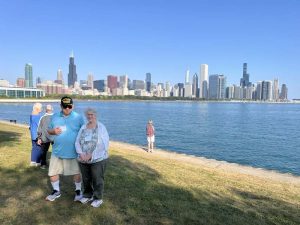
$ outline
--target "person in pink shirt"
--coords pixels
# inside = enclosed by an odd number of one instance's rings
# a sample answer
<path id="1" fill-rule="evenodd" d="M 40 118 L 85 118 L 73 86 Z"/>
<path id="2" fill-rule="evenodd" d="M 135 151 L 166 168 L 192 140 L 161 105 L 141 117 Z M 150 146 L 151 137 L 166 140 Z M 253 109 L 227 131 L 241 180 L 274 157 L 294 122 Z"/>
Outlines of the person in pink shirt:
<path id="1" fill-rule="evenodd" d="M 149 120 L 146 127 L 146 133 L 148 145 L 148 152 L 151 152 L 152 153 L 154 147 L 155 137 L 155 129 L 153 125 L 153 121 L 151 120 Z"/>

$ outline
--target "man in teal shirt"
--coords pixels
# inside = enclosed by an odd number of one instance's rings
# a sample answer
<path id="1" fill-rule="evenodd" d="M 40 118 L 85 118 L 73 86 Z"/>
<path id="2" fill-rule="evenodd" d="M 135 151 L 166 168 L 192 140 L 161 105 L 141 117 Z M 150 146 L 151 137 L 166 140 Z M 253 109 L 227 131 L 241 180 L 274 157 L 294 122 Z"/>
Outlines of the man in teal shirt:
<path id="1" fill-rule="evenodd" d="M 75 184 L 75 196 L 74 201 L 79 201 L 81 198 L 81 179 L 80 172 L 77 160 L 77 155 L 75 147 L 75 143 L 78 132 L 83 124 L 84 124 L 84 120 L 82 116 L 74 111 L 73 110 L 73 101 L 70 97 L 66 96 L 61 99 L 61 112 L 53 114 L 49 126 L 48 132 L 50 135 L 54 135 L 54 143 L 52 147 L 52 153 L 49 166 L 49 172 L 48 172 L 53 190 L 51 194 L 46 197 L 46 200 L 53 201 L 61 196 L 60 188 L 59 183 L 59 175 L 73 175 Z"/>

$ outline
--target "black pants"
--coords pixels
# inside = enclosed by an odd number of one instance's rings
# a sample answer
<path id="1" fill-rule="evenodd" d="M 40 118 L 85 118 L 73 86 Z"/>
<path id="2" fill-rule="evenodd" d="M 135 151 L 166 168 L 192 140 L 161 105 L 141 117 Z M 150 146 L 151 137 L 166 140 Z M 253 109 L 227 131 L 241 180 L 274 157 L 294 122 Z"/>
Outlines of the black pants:
<path id="1" fill-rule="evenodd" d="M 51 142 L 45 142 L 47 143 L 42 143 L 41 146 L 42 153 L 41 156 L 41 163 L 42 167 L 44 164 L 46 167 L 47 163 L 47 153 L 49 149 L 50 143 Z"/>
<path id="2" fill-rule="evenodd" d="M 104 187 L 104 174 L 106 169 L 107 159 L 106 159 L 99 162 L 88 164 L 79 162 L 79 166 L 81 171 L 83 186 L 83 197 L 89 198 L 94 197 L 94 199 L 102 199 Z"/>

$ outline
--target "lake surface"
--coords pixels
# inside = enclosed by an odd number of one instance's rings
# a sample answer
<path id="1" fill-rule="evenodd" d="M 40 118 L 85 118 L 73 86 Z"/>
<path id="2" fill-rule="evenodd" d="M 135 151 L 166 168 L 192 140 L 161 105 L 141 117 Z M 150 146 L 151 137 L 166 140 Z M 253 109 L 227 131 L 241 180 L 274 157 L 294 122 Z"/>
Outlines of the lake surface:
<path id="1" fill-rule="evenodd" d="M 86 107 L 94 107 L 99 113 L 98 117 L 106 126 L 112 140 L 141 145 L 146 145 L 145 128 L 148 119 L 153 119 L 156 130 L 156 146 L 166 150 L 231 162 L 300 175 L 300 104 L 266 104 L 244 103 L 210 103 L 188 102 L 140 102 L 76 101 L 75 110 L 83 114 Z M 33 103 L 12 104 L 0 103 L 0 119 L 16 119 L 18 123 L 28 123 Z M 56 112 L 60 110 L 58 103 L 52 103 Z"/>

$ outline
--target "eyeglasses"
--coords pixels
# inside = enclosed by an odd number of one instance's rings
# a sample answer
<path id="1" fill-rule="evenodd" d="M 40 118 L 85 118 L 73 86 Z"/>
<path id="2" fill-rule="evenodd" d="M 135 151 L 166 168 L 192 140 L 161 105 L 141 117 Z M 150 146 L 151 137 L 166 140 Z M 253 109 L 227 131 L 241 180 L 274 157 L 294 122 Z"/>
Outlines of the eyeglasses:
<path id="1" fill-rule="evenodd" d="M 65 105 L 61 106 L 65 109 L 68 108 L 68 109 L 72 109 L 72 107 L 74 106 L 70 105 L 63 106 Z"/>

